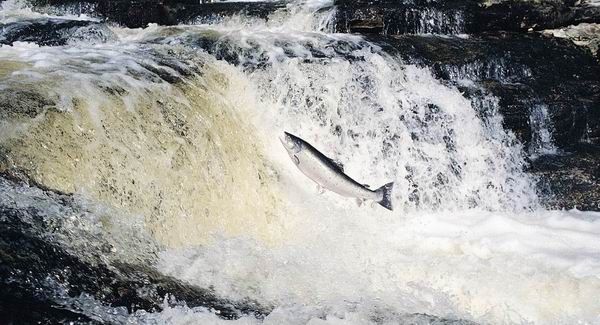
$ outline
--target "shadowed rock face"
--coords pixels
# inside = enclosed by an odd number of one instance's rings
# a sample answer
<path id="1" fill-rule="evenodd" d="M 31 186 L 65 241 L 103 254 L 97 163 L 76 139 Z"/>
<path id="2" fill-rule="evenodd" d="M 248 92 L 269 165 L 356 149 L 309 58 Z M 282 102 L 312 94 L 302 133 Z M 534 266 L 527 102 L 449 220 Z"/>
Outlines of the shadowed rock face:
<path id="1" fill-rule="evenodd" d="M 262 2 L 240 3 L 218 2 L 211 3 L 202 1 L 178 0 L 155 1 L 151 0 L 138 0 L 134 1 L 124 0 L 113 1 L 109 0 L 33 0 L 35 7 L 40 8 L 56 8 L 78 14 L 85 14 L 93 17 L 102 18 L 129 28 L 145 27 L 152 22 L 161 25 L 174 25 L 182 23 L 214 22 L 226 17 L 238 14 L 254 17 L 265 18 L 271 13 L 278 9 L 285 7 L 286 2 Z"/>
<path id="2" fill-rule="evenodd" d="M 529 123 L 530 109 L 533 104 L 547 104 L 553 130 L 553 140 L 559 148 L 570 148 L 584 139 L 593 143 L 600 143 L 600 117 L 598 113 L 600 102 L 600 67 L 588 52 L 566 40 L 544 37 L 536 34 L 496 33 L 476 35 L 468 38 L 404 35 L 391 38 L 372 38 L 384 46 L 388 52 L 396 53 L 409 62 L 430 67 L 438 77 L 456 83 L 468 94 L 476 94 L 475 90 L 457 82 L 466 79 L 473 81 L 500 99 L 500 109 L 505 118 L 505 127 L 514 131 L 525 144 L 530 143 L 532 131 Z"/>
<path id="3" fill-rule="evenodd" d="M 431 33 L 436 34 L 457 34 L 462 33 L 473 34 L 494 31 L 517 31 L 540 30 L 582 23 L 600 22 L 600 7 L 581 4 L 573 0 L 563 1 L 504 1 L 487 6 L 483 1 L 473 0 L 441 1 L 427 1 L 423 0 L 405 1 L 377 0 L 373 1 L 359 0 L 339 0 L 335 2 L 338 7 L 336 26 L 338 30 L 342 32 L 376 33 L 390 35 Z"/>
<path id="4" fill-rule="evenodd" d="M 539 177 L 539 188 L 542 195 L 546 198 L 545 203 L 548 207 L 559 209 L 562 208 L 576 208 L 580 210 L 600 211 L 600 146 L 581 143 L 560 155 L 542 156 L 532 162 L 530 167 L 529 172 Z"/>
<path id="5" fill-rule="evenodd" d="M 482 6 L 476 11 L 474 20 L 470 28 L 471 31 L 497 31 L 499 30 L 514 31 L 540 30 L 583 23 L 600 22 L 600 7 L 594 6 L 589 6 L 583 2 L 579 1 L 571 0 L 558 1 L 554 0 L 547 0 L 543 1 L 505 1 L 488 6 Z"/>

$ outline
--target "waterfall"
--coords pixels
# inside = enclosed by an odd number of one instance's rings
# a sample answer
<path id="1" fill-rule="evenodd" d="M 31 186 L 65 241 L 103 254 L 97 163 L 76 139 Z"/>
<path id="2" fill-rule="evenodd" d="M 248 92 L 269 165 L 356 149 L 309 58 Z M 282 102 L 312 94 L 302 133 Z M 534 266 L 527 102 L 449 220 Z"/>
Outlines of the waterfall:
<path id="1" fill-rule="evenodd" d="M 83 21 L 76 35 L 58 33 L 61 42 L 50 46 L 18 41 L 0 47 L 0 211 L 12 211 L 41 238 L 92 265 L 101 265 L 123 277 L 136 273 L 122 266 L 130 264 L 163 279 L 206 290 L 223 301 L 246 302 L 263 313 L 244 313 L 237 303 L 227 307 L 237 320 L 228 319 L 217 310 L 167 295 L 158 310 L 104 303 L 105 296 L 91 292 L 72 292 L 60 276 L 41 282 L 56 304 L 94 319 L 123 323 L 227 323 L 270 324 L 341 323 L 498 324 L 595 322 L 598 318 L 600 283 L 598 214 L 590 212 L 545 210 L 540 204 L 533 177 L 525 171 L 528 158 L 555 152 L 548 107 L 538 102 L 530 107 L 531 141 L 526 147 L 512 131 L 505 129 L 500 100 L 476 84 L 489 78 L 510 84 L 518 77 L 532 77 L 528 66 L 510 66 L 501 58 L 451 67 L 424 67 L 417 58 L 402 57 L 375 39 L 333 32 L 335 7 L 328 1 L 293 2 L 263 18 L 241 14 L 171 26 L 152 25 L 136 29 L 114 26 L 68 11 L 38 12 L 9 0 L 3 3 L 0 20 L 15 30 L 41 23 L 59 28 L 65 20 Z M 298 135 L 330 157 L 344 164 L 347 175 L 374 188 L 393 180 L 394 212 L 369 204 L 358 208 L 355 201 L 329 192 L 320 194 L 315 184 L 298 171 L 278 140 L 284 130 Z M 417 34 L 465 32 L 462 12 L 407 11 Z M 149 283 L 133 294 L 155 298 L 156 286 Z M 477 94 L 466 96 L 465 87 Z"/>
<path id="2" fill-rule="evenodd" d="M 532 106 L 530 117 L 530 123 L 533 131 L 532 138 L 529 149 L 529 153 L 532 157 L 536 157 L 540 155 L 551 154 L 557 154 L 557 149 L 553 143 L 551 132 L 551 121 L 548 112 L 547 106 L 542 104 L 537 104 Z"/>

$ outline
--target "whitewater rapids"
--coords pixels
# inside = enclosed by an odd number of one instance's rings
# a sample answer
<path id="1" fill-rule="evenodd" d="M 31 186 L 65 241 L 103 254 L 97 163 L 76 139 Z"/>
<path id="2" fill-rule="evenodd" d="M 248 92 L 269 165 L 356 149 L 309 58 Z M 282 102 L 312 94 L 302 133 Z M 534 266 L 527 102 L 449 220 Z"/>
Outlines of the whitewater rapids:
<path id="1" fill-rule="evenodd" d="M 132 314 L 91 303 L 80 303 L 100 319 L 122 323 L 355 324 L 432 323 L 423 313 L 463 323 L 522 324 L 600 324 L 600 213 L 576 211 L 548 211 L 540 206 L 533 179 L 523 171 L 527 152 L 511 133 L 503 129 L 496 98 L 486 96 L 484 113 L 454 87 L 435 79 L 428 69 L 406 64 L 361 37 L 330 33 L 331 4 L 314 2 L 291 5 L 285 12 L 275 12 L 268 21 L 239 16 L 208 24 L 130 29 L 111 26 L 101 40 L 78 37 L 64 46 L 45 47 L 26 42 L 0 47 L 0 86 L 4 94 L 1 101 L 15 110 L 0 114 L 0 170 L 19 169 L 37 183 L 120 213 L 87 226 L 114 238 L 116 250 L 109 260 L 136 258 L 144 248 L 153 253 L 143 259 L 163 273 L 203 288 L 212 288 L 221 298 L 253 300 L 274 309 L 265 319 L 249 316 L 226 321 L 210 310 L 167 305 L 162 312 Z M 319 196 L 313 183 L 294 169 L 277 137 L 283 129 L 298 134 L 344 163 L 348 175 L 375 184 L 395 180 L 394 212 L 375 206 L 357 208 L 355 202 L 328 192 Z M 44 18 L 91 18 L 37 13 L 12 1 L 4 1 L 0 17 L 5 22 Z M 52 210 L 31 192 L 3 188 L 0 200 L 21 207 L 31 206 Z M 67 231 L 61 245 L 77 247 L 83 256 L 89 239 Z M 135 232 L 124 234 L 113 229 L 115 224 L 142 222 Z M 552 147 L 546 134 L 544 148 Z"/>

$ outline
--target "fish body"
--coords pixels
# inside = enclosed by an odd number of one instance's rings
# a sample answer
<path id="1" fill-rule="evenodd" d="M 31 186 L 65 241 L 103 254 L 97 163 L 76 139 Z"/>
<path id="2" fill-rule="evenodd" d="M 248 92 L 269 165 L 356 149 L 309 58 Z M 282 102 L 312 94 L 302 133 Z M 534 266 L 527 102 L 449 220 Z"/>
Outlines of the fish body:
<path id="1" fill-rule="evenodd" d="M 385 185 L 376 190 L 372 190 L 356 181 L 344 173 L 342 165 L 331 159 L 326 156 L 310 144 L 302 139 L 285 131 L 284 136 L 281 140 L 290 157 L 302 173 L 315 182 L 324 188 L 346 197 L 351 197 L 356 198 L 361 201 L 366 200 L 371 200 L 376 202 L 388 209 L 392 211 L 391 194 L 393 186 L 393 182 Z"/>

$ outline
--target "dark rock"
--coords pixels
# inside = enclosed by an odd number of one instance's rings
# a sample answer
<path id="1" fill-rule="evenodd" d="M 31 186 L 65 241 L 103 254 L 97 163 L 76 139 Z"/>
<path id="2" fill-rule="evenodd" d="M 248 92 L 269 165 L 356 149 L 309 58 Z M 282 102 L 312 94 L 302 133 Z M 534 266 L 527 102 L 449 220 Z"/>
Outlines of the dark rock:
<path id="1" fill-rule="evenodd" d="M 37 19 L 35 20 L 21 21 L 4 24 L 0 24 L 0 44 L 6 44 L 10 45 L 14 42 L 18 41 L 25 42 L 32 42 L 42 46 L 53 46 L 64 45 L 71 41 L 106 42 L 107 40 L 115 38 L 114 34 L 103 24 L 91 21 L 83 20 L 49 19 Z"/>
<path id="2" fill-rule="evenodd" d="M 33 118 L 44 111 L 46 108 L 56 105 L 53 100 L 34 91 L 31 91 L 16 87 L 14 88 L 9 86 L 0 93 L 0 119 L 5 120 L 15 119 L 23 117 Z"/>
<path id="3" fill-rule="evenodd" d="M 169 13 L 170 17 L 177 23 L 207 23 L 219 21 L 225 17 L 229 17 L 238 14 L 245 16 L 254 17 L 265 19 L 273 12 L 286 6 L 286 2 L 279 1 L 275 2 L 215 2 L 200 4 L 196 1 L 172 1 L 165 1 L 165 7 Z"/>
<path id="4" fill-rule="evenodd" d="M 93 17 L 104 18 L 109 21 L 131 28 L 145 27 L 150 23 L 155 23 L 161 25 L 174 25 L 182 23 L 204 23 L 217 21 L 235 14 L 239 14 L 254 17 L 265 18 L 274 11 L 285 7 L 286 2 L 241 2 L 237 3 L 223 2 L 203 3 L 203 1 L 175 0 L 156 1 L 152 0 L 89 0 L 85 1 L 75 0 L 38 0 L 33 2 L 37 8 L 48 8 L 55 11 L 55 8 L 61 8 L 66 11 L 77 14 L 85 14 Z"/>
<path id="5" fill-rule="evenodd" d="M 470 0 L 446 1 L 433 1 L 421 0 L 409 1 L 377 0 L 373 1 L 365 0 L 337 0 L 335 3 L 337 7 L 336 18 L 336 30 L 340 32 L 374 33 L 390 35 L 431 33 L 438 34 L 456 34 L 466 32 L 464 22 L 472 19 L 464 16 L 475 11 L 478 5 L 478 1 Z"/>
<path id="6" fill-rule="evenodd" d="M 543 198 L 543 204 L 550 208 L 575 208 L 582 210 L 600 211 L 600 146 L 581 143 L 560 155 L 546 155 L 532 161 L 530 165 L 529 172 L 538 177 L 538 187 Z"/>
<path id="7" fill-rule="evenodd" d="M 387 52 L 398 54 L 408 62 L 430 67 L 439 78 L 457 83 L 463 79 L 468 79 L 476 82 L 476 88 L 482 87 L 499 98 L 501 112 L 505 118 L 505 127 L 514 131 L 524 143 L 529 143 L 532 132 L 529 125 L 530 110 L 533 105 L 547 105 L 552 125 L 554 141 L 559 148 L 571 147 L 584 140 L 600 144 L 600 77 L 600 66 L 588 51 L 573 44 L 568 40 L 549 38 L 536 34 L 501 33 L 475 35 L 468 38 L 409 35 L 382 38 L 374 37 L 370 39 L 382 45 Z M 477 93 L 462 86 L 464 92 Z"/>
<path id="8" fill-rule="evenodd" d="M 550 0 L 542 1 L 505 1 L 487 6 L 482 1 L 474 0 L 438 1 L 416 0 L 399 1 L 387 0 L 336 0 L 338 8 L 336 19 L 336 27 L 339 32 L 376 33 L 390 35 L 431 33 L 436 34 L 453 34 L 466 33 L 471 34 L 494 31 L 519 31 L 540 30 L 587 22 L 600 22 L 600 7 L 581 4 L 573 0 L 563 1 L 554 1 Z"/>
<path id="9" fill-rule="evenodd" d="M 277 61 L 286 58 L 300 58 L 307 62 L 314 62 L 329 58 L 337 57 L 341 56 L 350 61 L 359 60 L 363 59 L 362 54 L 357 54 L 357 50 L 364 46 L 365 48 L 370 45 L 365 41 L 357 43 L 349 41 L 325 39 L 322 44 L 316 45 L 310 40 L 294 42 L 280 41 L 274 41 L 273 46 L 279 47 L 279 51 L 269 51 L 263 48 L 251 40 L 246 41 L 245 46 L 240 46 L 236 40 L 232 40 L 226 35 L 216 34 L 198 34 L 186 36 L 182 43 L 186 44 L 196 49 L 201 49 L 213 55 L 216 59 L 225 61 L 231 64 L 241 66 L 248 70 L 260 69 L 270 65 L 272 61 Z M 300 53 L 295 49 L 299 46 L 308 51 Z M 150 42 L 162 43 L 161 38 Z"/>
<path id="10" fill-rule="evenodd" d="M 178 301 L 184 301 L 189 307 L 202 306 L 216 310 L 221 318 L 233 319 L 245 314 L 250 314 L 260 317 L 271 310 L 250 301 L 242 302 L 233 302 L 216 297 L 210 290 L 198 288 L 181 282 L 171 277 L 163 275 L 148 266 L 121 262 L 108 265 L 99 258 L 94 261 L 80 257 L 51 239 L 56 225 L 44 218 L 48 212 L 40 210 L 33 205 L 15 207 L 3 201 L 0 205 L 0 307 L 1 321 L 20 323 L 32 321 L 46 323 L 57 321 L 87 321 L 89 315 L 71 300 L 85 294 L 90 295 L 97 301 L 108 307 L 125 307 L 130 313 L 137 310 L 156 311 L 161 310 L 165 296 L 173 297 Z M 68 214 L 76 205 L 70 196 L 46 190 L 38 200 L 48 200 L 62 207 L 58 210 Z M 0 177 L 3 186 L 23 186 L 13 177 Z M 23 313 L 24 306 L 31 306 L 31 313 Z"/>
<path id="11" fill-rule="evenodd" d="M 572 41 L 576 44 L 588 48 L 600 63 L 600 54 L 599 50 L 600 46 L 600 24 L 590 23 L 581 23 L 581 24 L 555 29 L 544 30 L 543 33 L 546 35 L 568 39 Z"/>
<path id="12" fill-rule="evenodd" d="M 548 0 L 542 1 L 505 1 L 486 7 L 480 7 L 474 15 L 474 20 L 466 24 L 468 32 L 489 31 L 518 31 L 539 30 L 555 28 L 583 23 L 600 22 L 600 7 L 579 4 L 575 0 L 557 1 Z"/>

